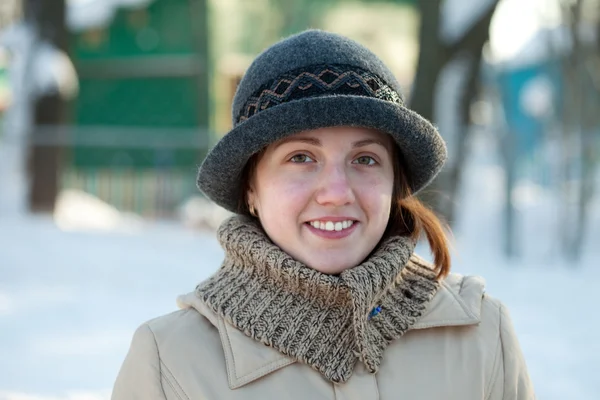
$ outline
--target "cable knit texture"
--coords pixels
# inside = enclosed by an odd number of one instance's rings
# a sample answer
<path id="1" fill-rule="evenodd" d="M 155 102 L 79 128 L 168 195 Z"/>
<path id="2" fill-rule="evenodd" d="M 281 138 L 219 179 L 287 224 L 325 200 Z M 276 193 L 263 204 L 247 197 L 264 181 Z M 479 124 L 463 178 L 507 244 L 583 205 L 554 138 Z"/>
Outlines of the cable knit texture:
<path id="1" fill-rule="evenodd" d="M 295 260 L 270 241 L 258 223 L 248 217 L 234 216 L 222 224 L 218 232 L 218 238 L 226 254 L 222 267 L 211 277 L 197 286 L 196 293 L 213 311 L 250 337 L 313 367 L 332 382 L 345 382 L 350 378 L 357 360 L 361 361 L 371 373 L 377 372 L 388 344 L 402 335 L 420 318 L 439 286 L 433 267 L 412 256 L 415 244 L 410 238 L 398 236 L 385 239 L 368 259 L 361 264 L 336 276 L 321 273 Z M 380 307 L 379 313 L 371 313 L 375 307 Z"/>

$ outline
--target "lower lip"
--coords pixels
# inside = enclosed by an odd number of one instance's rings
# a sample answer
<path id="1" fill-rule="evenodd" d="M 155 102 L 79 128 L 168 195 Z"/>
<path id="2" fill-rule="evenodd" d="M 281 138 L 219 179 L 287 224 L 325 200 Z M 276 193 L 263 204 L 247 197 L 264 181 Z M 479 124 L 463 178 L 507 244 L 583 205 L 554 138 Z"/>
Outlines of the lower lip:
<path id="1" fill-rule="evenodd" d="M 320 237 L 328 239 L 339 239 L 344 238 L 348 236 L 353 233 L 359 223 L 354 221 L 353 225 L 348 228 L 344 229 L 340 231 L 328 231 L 315 228 L 308 223 L 304 223 L 311 232 Z"/>

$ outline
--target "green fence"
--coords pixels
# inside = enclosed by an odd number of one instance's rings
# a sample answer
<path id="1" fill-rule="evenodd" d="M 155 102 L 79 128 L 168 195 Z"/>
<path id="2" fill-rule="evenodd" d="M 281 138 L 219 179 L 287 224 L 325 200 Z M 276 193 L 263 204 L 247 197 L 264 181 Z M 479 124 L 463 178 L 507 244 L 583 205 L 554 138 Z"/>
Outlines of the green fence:
<path id="1" fill-rule="evenodd" d="M 80 80 L 80 92 L 70 111 L 73 129 L 69 137 L 70 143 L 63 171 L 63 187 L 82 189 L 124 210 L 153 215 L 169 213 L 189 195 L 196 192 L 194 178 L 196 169 L 206 153 L 209 140 L 208 129 L 208 72 L 209 68 L 206 0 L 155 0 L 146 7 L 119 10 L 109 27 L 77 33 L 71 37 L 71 52 Z"/>

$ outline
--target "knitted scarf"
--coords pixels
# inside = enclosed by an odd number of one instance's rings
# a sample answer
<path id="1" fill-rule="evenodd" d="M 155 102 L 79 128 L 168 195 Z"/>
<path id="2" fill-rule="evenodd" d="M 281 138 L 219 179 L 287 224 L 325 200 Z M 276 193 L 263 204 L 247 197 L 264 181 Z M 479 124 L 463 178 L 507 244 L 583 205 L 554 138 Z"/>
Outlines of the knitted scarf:
<path id="1" fill-rule="evenodd" d="M 420 317 L 438 289 L 436 275 L 431 267 L 412 255 L 415 243 L 410 238 L 398 236 L 385 239 L 365 262 L 336 276 L 321 273 L 295 260 L 270 241 L 260 226 L 248 217 L 234 216 L 222 224 L 218 231 L 218 238 L 225 252 L 225 258 L 221 268 L 211 277 L 197 286 L 196 294 L 208 307 L 246 335 L 287 355 L 311 366 L 333 382 L 345 382 L 350 378 L 357 360 L 363 362 L 370 373 L 378 372 L 386 345 L 404 334 Z"/>

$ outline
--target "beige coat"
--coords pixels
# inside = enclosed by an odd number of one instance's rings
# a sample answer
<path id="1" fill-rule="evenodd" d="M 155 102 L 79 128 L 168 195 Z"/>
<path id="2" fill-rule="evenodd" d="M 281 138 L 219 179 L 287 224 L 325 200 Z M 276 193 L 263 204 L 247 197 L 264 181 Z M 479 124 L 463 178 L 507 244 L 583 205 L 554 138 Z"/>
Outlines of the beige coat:
<path id="1" fill-rule="evenodd" d="M 529 400 L 535 398 L 524 360 L 506 308 L 498 301 L 483 293 L 483 281 L 479 278 L 451 274 L 443 283 L 423 316 L 404 336 L 388 345 L 379 373 L 373 375 L 366 372 L 363 364 L 358 361 L 351 379 L 343 384 L 335 384 L 326 380 L 316 371 L 246 336 L 204 306 L 192 293 L 178 298 L 180 310 L 145 323 L 136 331 L 129 351 L 117 379 L 112 396 L 112 400 L 307 399 L 368 400 L 372 399 L 451 400 Z"/>

